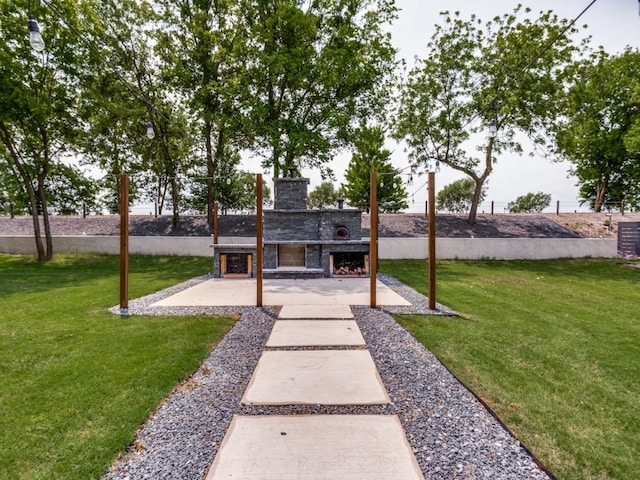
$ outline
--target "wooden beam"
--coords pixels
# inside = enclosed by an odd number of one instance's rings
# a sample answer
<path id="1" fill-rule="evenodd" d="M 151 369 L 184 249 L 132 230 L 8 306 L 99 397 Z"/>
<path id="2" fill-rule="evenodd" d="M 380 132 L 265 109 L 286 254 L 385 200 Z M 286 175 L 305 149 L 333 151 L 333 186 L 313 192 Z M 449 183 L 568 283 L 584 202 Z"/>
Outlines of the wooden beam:
<path id="1" fill-rule="evenodd" d="M 129 261 L 129 234 L 128 230 L 129 218 L 129 178 L 127 174 L 122 174 L 120 182 L 120 273 L 120 309 L 122 314 L 127 314 L 128 306 L 128 283 Z"/>
<path id="2" fill-rule="evenodd" d="M 370 253 L 369 257 L 370 265 L 369 269 L 370 281 L 370 308 L 376 308 L 377 304 L 376 280 L 378 265 L 378 212 L 377 189 L 377 176 L 376 172 L 371 172 L 370 177 Z"/>
<path id="3" fill-rule="evenodd" d="M 257 292 L 256 305 L 261 308 L 263 301 L 263 221 L 263 214 L 262 210 L 263 202 L 262 174 L 256 174 L 256 181 L 256 246 L 256 290 Z"/>
<path id="4" fill-rule="evenodd" d="M 213 218 L 212 220 L 213 226 L 213 240 L 214 246 L 218 244 L 219 231 L 218 216 L 218 203 L 214 201 L 212 214 Z"/>
<path id="5" fill-rule="evenodd" d="M 436 310 L 436 229 L 435 206 L 435 172 L 429 172 L 428 177 L 428 203 L 429 207 L 428 222 L 428 249 L 429 293 L 428 298 L 430 310 Z"/>

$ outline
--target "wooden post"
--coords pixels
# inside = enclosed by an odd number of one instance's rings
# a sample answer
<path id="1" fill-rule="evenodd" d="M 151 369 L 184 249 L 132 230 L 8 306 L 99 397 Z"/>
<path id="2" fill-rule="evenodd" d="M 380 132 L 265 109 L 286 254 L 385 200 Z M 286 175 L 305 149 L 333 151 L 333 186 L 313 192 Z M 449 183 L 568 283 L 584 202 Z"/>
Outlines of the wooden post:
<path id="1" fill-rule="evenodd" d="M 376 281 L 378 265 L 378 212 L 377 189 L 377 176 L 376 172 L 370 172 L 370 252 L 369 259 L 370 265 L 369 269 L 370 281 L 370 308 L 376 308 L 377 304 L 376 285 Z"/>
<path id="2" fill-rule="evenodd" d="M 122 174 L 120 185 L 120 306 L 121 314 L 128 315 L 128 283 L 129 261 L 128 236 L 129 210 L 129 178 L 127 174 Z"/>
<path id="3" fill-rule="evenodd" d="M 256 286 L 257 296 L 256 303 L 258 307 L 261 307 L 263 302 L 263 226 L 262 209 L 263 201 L 262 174 L 256 174 L 256 191 L 257 197 L 256 202 Z"/>
<path id="4" fill-rule="evenodd" d="M 214 201 L 213 208 L 213 213 L 212 211 L 213 217 L 212 221 L 213 233 L 213 243 L 217 245 L 218 243 L 219 230 L 218 217 L 218 203 Z"/>
<path id="5" fill-rule="evenodd" d="M 428 298 L 430 310 L 436 310 L 436 230 L 435 207 L 435 172 L 429 172 L 428 177 L 428 193 L 430 209 L 429 208 L 428 225 L 428 249 L 429 291 Z"/>
<path id="6" fill-rule="evenodd" d="M 16 218 L 15 217 L 14 203 L 10 203 L 9 207 L 10 211 L 10 218 L 12 219 Z"/>
<path id="7" fill-rule="evenodd" d="M 491 216 L 495 215 L 494 214 L 494 201 L 491 201 Z"/>
<path id="8" fill-rule="evenodd" d="M 621 202 L 620 211 L 622 216 L 624 216 L 625 202 L 624 198 Z"/>
<path id="9" fill-rule="evenodd" d="M 560 215 L 560 202 L 558 199 L 556 207 L 556 215 Z"/>

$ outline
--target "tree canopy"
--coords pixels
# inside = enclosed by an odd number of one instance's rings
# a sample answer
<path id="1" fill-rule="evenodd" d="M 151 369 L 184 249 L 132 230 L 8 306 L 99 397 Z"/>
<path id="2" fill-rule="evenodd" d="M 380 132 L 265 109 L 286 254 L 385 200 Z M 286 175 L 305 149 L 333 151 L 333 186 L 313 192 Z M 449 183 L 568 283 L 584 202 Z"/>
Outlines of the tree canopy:
<path id="1" fill-rule="evenodd" d="M 638 50 L 628 49 L 618 55 L 609 55 L 601 50 L 576 65 L 573 76 L 574 80 L 568 92 L 564 116 L 551 127 L 557 143 L 556 153 L 572 162 L 572 171 L 578 179 L 580 200 L 588 204 L 598 213 L 605 207 L 617 208 L 624 199 L 631 208 L 640 208 L 640 141 L 638 135 L 640 131 L 640 77 L 640 54 Z"/>
<path id="2" fill-rule="evenodd" d="M 475 191 L 475 182 L 470 178 L 463 178 L 445 186 L 438 193 L 436 197 L 437 209 L 455 213 L 463 213 L 468 212 L 472 205 Z M 485 196 L 484 189 L 481 195 L 481 202 Z"/>
<path id="3" fill-rule="evenodd" d="M 523 149 L 516 133 L 524 133 L 536 143 L 541 142 L 548 123 L 558 115 L 558 98 L 562 96 L 565 79 L 565 66 L 571 62 L 577 48 L 568 36 L 574 29 L 561 33 L 570 23 L 551 12 L 542 12 L 536 20 L 529 19 L 530 10 L 519 6 L 512 12 L 485 22 L 474 15 L 464 21 L 458 13 L 443 12 L 443 25 L 436 25 L 436 31 L 428 45 L 427 54 L 409 74 L 401 92 L 394 135 L 407 142 L 410 159 L 417 166 L 428 166 L 438 162 L 465 173 L 475 184 L 474 195 L 468 218 L 468 223 L 474 223 L 484 184 L 492 172 L 498 156 L 506 152 L 522 153 Z"/>
<path id="4" fill-rule="evenodd" d="M 307 206 L 312 209 L 335 208 L 338 200 L 341 196 L 341 191 L 336 191 L 334 183 L 330 181 L 324 181 L 308 194 L 307 201 Z"/>
<path id="5" fill-rule="evenodd" d="M 384 147 L 385 137 L 383 129 L 379 127 L 360 127 L 354 145 L 355 150 L 345 173 L 346 183 L 341 187 L 345 197 L 350 206 L 369 211 L 370 201 L 370 173 L 376 171 L 378 182 L 377 189 L 379 209 L 383 212 L 398 212 L 408 207 L 406 190 L 401 176 L 391 163 L 390 158 L 391 152 Z"/>
<path id="6" fill-rule="evenodd" d="M 541 192 L 535 193 L 531 192 L 524 195 L 517 197 L 513 202 L 509 202 L 507 207 L 510 213 L 540 213 L 551 204 L 551 195 Z"/>
<path id="7" fill-rule="evenodd" d="M 325 164 L 337 150 L 348 145 L 353 127 L 364 118 L 374 118 L 382 113 L 388 80 L 395 66 L 395 51 L 390 42 L 390 35 L 382 28 L 395 17 L 396 10 L 393 0 L 348 0 L 332 1 L 280 0 L 242 0 L 242 21 L 248 31 L 247 60 L 248 103 L 242 106 L 248 114 L 254 148 L 264 156 L 263 167 L 272 168 L 276 178 L 280 171 L 306 166 L 318 169 L 332 177 Z"/>

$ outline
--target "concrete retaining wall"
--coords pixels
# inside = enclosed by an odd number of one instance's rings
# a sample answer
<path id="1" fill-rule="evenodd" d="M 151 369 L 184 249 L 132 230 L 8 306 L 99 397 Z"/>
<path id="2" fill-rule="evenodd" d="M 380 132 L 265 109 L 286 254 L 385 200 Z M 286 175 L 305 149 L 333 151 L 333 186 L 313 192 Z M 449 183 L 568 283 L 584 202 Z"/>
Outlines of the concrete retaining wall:
<path id="1" fill-rule="evenodd" d="M 494 259 L 498 260 L 529 259 L 572 258 L 592 257 L 601 258 L 613 258 L 617 256 L 617 241 L 609 239 L 558 239 L 528 238 L 441 238 L 436 240 L 436 258 L 441 259 Z M 428 246 L 427 238 L 379 238 L 379 258 L 384 259 L 426 259 Z"/>
<path id="2" fill-rule="evenodd" d="M 597 257 L 612 258 L 617 257 L 617 241 L 609 239 L 550 239 L 528 238 L 441 238 L 436 240 L 436 254 L 438 259 L 496 259 L 500 260 Z M 135 254 L 193 256 L 213 257 L 213 253 L 211 237 L 133 237 L 129 237 L 130 253 Z M 119 254 L 119 237 L 65 236 L 53 237 L 54 252 Z M 427 238 L 379 238 L 379 255 L 381 259 L 427 259 Z M 0 236 L 0 252 L 16 254 L 35 254 L 35 243 L 32 236 Z M 254 239 L 243 237 L 219 237 L 219 244 L 246 244 L 255 243 Z"/>

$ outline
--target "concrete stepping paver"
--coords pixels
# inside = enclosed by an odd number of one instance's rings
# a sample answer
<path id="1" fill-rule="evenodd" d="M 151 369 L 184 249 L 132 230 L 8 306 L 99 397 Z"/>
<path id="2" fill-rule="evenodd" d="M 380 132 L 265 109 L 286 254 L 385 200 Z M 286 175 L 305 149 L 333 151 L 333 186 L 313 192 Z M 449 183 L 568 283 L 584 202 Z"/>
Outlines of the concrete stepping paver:
<path id="1" fill-rule="evenodd" d="M 312 415 L 308 416 L 235 416 L 205 480 L 241 479 L 246 480 L 337 480 L 424 480 L 397 416 L 381 415 Z"/>
<path id="2" fill-rule="evenodd" d="M 365 346 L 365 341 L 356 322 L 352 320 L 277 320 L 266 344 L 267 347 L 318 346 Z"/>
<path id="3" fill-rule="evenodd" d="M 269 351 L 263 352 L 241 402 L 247 405 L 284 405 L 307 404 L 342 405 L 371 405 L 386 404 L 390 402 L 389 398 L 369 352 L 365 350 L 315 350 L 311 351 Z"/>
<path id="4" fill-rule="evenodd" d="M 279 318 L 284 319 L 353 319 L 354 317 L 353 313 L 349 305 L 316 305 L 284 305 L 279 314 Z"/>

